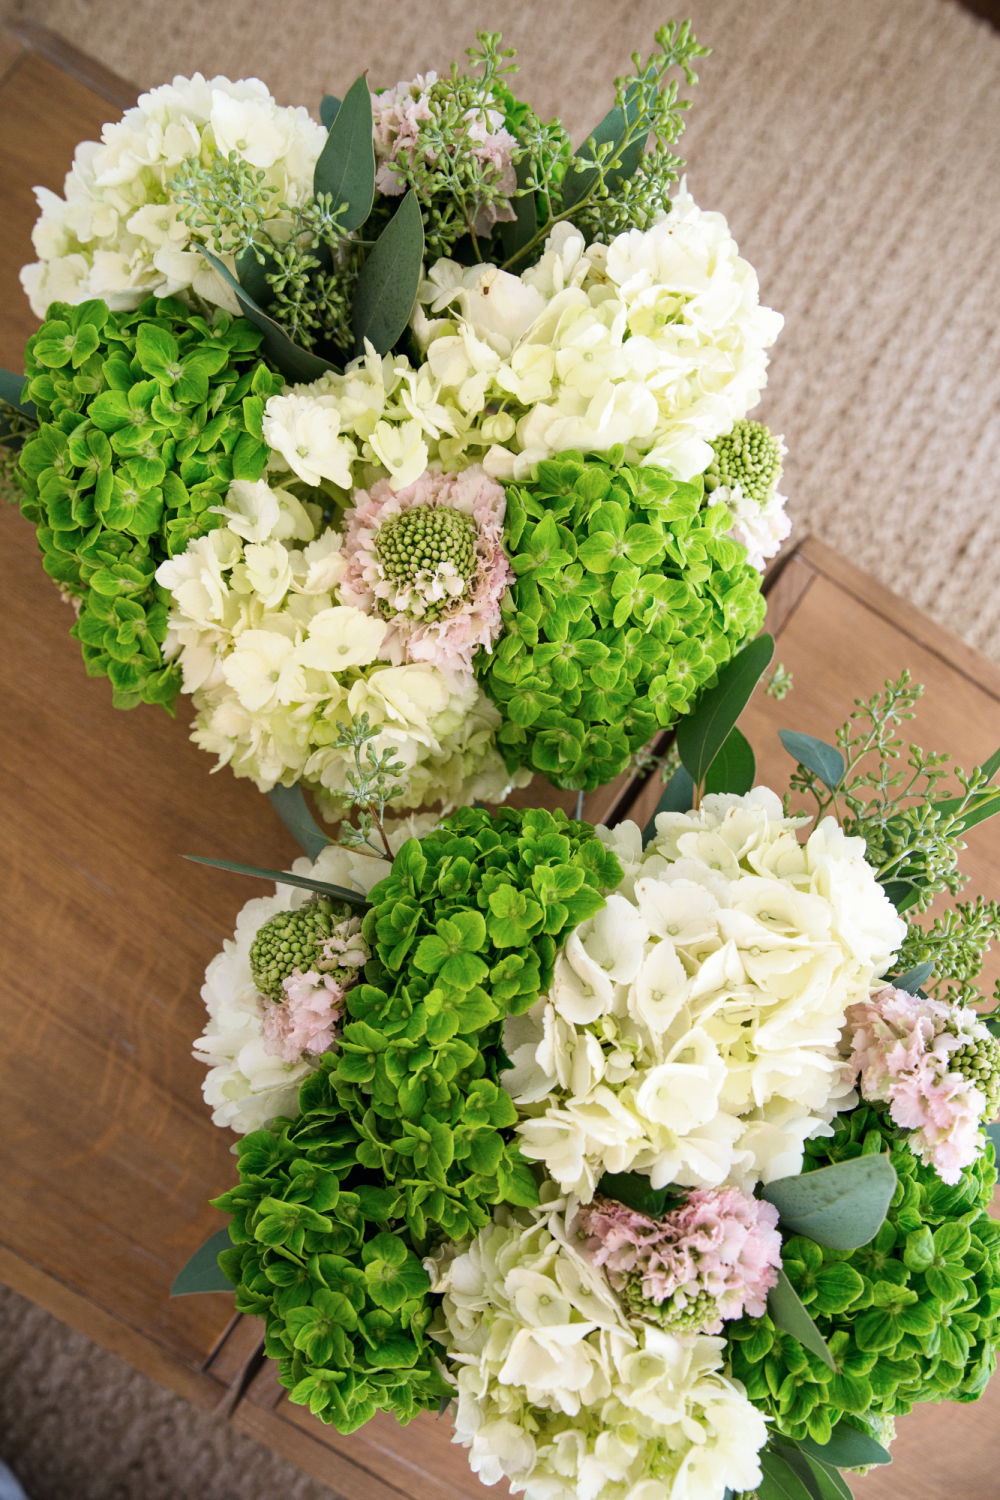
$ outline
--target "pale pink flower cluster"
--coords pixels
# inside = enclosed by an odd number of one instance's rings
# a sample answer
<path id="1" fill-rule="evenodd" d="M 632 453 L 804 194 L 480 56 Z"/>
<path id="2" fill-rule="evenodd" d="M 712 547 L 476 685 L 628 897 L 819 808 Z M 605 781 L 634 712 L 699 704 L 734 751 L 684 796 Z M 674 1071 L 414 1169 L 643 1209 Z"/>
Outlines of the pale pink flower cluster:
<path id="1" fill-rule="evenodd" d="M 950 1071 L 951 1054 L 971 1041 L 990 1037 L 972 1009 L 918 996 L 888 986 L 867 1001 L 848 1007 L 844 1035 L 850 1046 L 850 1060 L 864 1100 L 889 1102 L 889 1114 L 896 1124 L 913 1132 L 906 1142 L 915 1155 L 931 1165 L 945 1183 L 957 1184 L 962 1170 L 974 1161 L 980 1149 L 979 1127 L 987 1102 L 983 1092 L 957 1072 Z"/>
<path id="2" fill-rule="evenodd" d="M 628 1281 L 640 1280 L 643 1299 L 659 1307 L 671 1300 L 678 1314 L 701 1296 L 715 1300 L 714 1317 L 698 1330 L 710 1334 L 721 1332 L 723 1320 L 740 1317 L 744 1311 L 757 1318 L 765 1313 L 767 1294 L 777 1283 L 781 1257 L 781 1236 L 777 1229 L 778 1211 L 768 1201 L 755 1199 L 732 1186 L 691 1191 L 684 1205 L 655 1220 L 602 1196 L 580 1211 L 583 1225 L 591 1237 L 586 1250 L 595 1264 L 603 1267 L 614 1289 L 621 1290 Z"/>
<path id="3" fill-rule="evenodd" d="M 311 970 L 303 975 L 297 970 L 282 981 L 286 997 L 281 1003 L 266 1002 L 263 1022 L 264 1048 L 269 1054 L 280 1057 L 287 1063 L 297 1063 L 306 1055 L 318 1055 L 330 1049 L 334 1039 L 334 1028 L 343 1011 L 343 988 L 332 975 Z"/>
<path id="4" fill-rule="evenodd" d="M 411 162 L 418 147 L 433 165 L 434 153 L 419 143 L 421 123 L 432 118 L 431 90 L 439 75 L 432 71 L 372 96 L 373 136 L 377 167 L 375 183 L 378 191 L 396 197 L 404 192 L 405 184 L 395 170 L 394 164 L 402 154 Z M 487 236 L 496 222 L 515 220 L 516 214 L 509 200 L 517 185 L 511 154 L 518 142 L 504 127 L 504 114 L 499 110 L 487 107 L 482 111 L 468 111 L 465 138 L 473 143 L 471 154 L 494 168 L 494 180 L 504 197 L 480 207 L 473 226 L 477 235 Z"/>
<path id="5" fill-rule="evenodd" d="M 339 967 L 361 969 L 371 956 L 368 947 L 361 935 L 362 921 L 361 917 L 352 917 L 336 925 L 331 936 L 322 943 L 324 958 L 322 966 L 324 970 Z"/>
<path id="6" fill-rule="evenodd" d="M 470 669 L 477 647 L 490 651 L 502 628 L 500 601 L 514 577 L 503 548 L 503 528 L 506 506 L 505 491 L 478 463 L 455 475 L 426 471 L 412 484 L 393 493 L 388 480 L 378 480 L 369 491 L 355 490 L 353 507 L 345 515 L 346 530 L 341 553 L 347 564 L 339 589 L 341 600 L 370 614 L 380 612 L 378 601 L 393 601 L 398 587 L 384 576 L 376 551 L 378 533 L 383 523 L 414 507 L 449 508 L 471 517 L 476 523 L 476 570 L 468 591 L 444 603 L 444 616 L 432 622 L 386 610 L 389 627 L 379 652 L 397 666 L 410 662 L 428 662 L 437 667 Z M 422 587 L 432 590 L 436 602 L 449 599 L 443 583 L 435 592 L 433 579 Z"/>

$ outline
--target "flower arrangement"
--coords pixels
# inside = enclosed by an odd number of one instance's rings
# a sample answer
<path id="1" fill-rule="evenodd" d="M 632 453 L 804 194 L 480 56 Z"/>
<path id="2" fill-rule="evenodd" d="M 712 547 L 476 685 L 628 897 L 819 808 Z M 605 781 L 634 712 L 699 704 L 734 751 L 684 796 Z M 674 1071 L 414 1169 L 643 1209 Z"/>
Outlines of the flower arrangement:
<path id="1" fill-rule="evenodd" d="M 110 675 L 118 706 L 193 697 L 195 742 L 266 791 L 300 782 L 314 790 L 326 817 L 344 816 L 357 728 L 367 713 L 375 758 L 399 757 L 405 806 L 497 801 L 538 772 L 563 789 L 590 790 L 615 778 L 659 731 L 674 725 L 761 623 L 760 570 L 789 530 L 777 484 L 784 445 L 748 417 L 766 382 L 767 351 L 781 328 L 721 216 L 695 205 L 674 152 L 702 48 L 686 23 L 657 31 L 655 51 L 616 82 L 616 105 L 580 148 L 509 89 L 513 53 L 483 31 L 467 65 L 372 92 L 362 76 L 341 100 L 325 97 L 317 124 L 302 107 L 280 108 L 260 81 L 175 77 L 78 150 L 62 198 L 40 189 L 35 262 L 21 278 L 44 328 L 28 343 L 25 378 L 0 376 L 0 439 L 52 575 L 81 611 L 76 627 L 89 672 Z"/>
<path id="2" fill-rule="evenodd" d="M 986 1214 L 996 1172 L 986 1125 L 1000 1102 L 1000 1023 L 976 1014 L 974 976 L 1000 921 L 995 903 L 956 904 L 928 929 L 905 914 L 960 886 L 961 833 L 1000 807 L 992 780 L 1000 761 L 958 776 L 958 796 L 942 796 L 943 758 L 912 747 L 904 775 L 893 730 L 920 696 L 907 674 L 853 714 L 834 746 L 783 731 L 797 764 L 791 782 L 825 813 L 817 825 L 753 781 L 753 755 L 734 723 L 771 656 L 764 637 L 729 663 L 677 736 L 681 763 L 649 828 L 593 829 L 558 812 L 460 809 L 440 822 L 381 823 L 382 849 L 329 845 L 278 877 L 277 895 L 244 907 L 233 944 L 211 964 L 205 991 L 211 1012 L 222 971 L 237 972 L 248 1063 L 267 1058 L 259 1079 L 215 1069 L 205 1084 L 217 1121 L 240 1131 L 239 1184 L 215 1202 L 234 1218 L 219 1264 L 242 1309 L 265 1318 L 265 1344 L 292 1399 L 347 1433 L 383 1408 L 405 1422 L 422 1409 L 451 1403 L 456 1435 L 478 1477 L 539 1499 L 642 1493 L 721 1500 L 728 1494 L 848 1494 L 842 1472 L 888 1461 L 895 1420 L 922 1400 L 976 1400 L 994 1368 L 1000 1335 L 1000 1228 Z M 224 1049 L 217 1008 L 198 1050 Z M 935 956 L 904 969 L 916 948 Z"/>

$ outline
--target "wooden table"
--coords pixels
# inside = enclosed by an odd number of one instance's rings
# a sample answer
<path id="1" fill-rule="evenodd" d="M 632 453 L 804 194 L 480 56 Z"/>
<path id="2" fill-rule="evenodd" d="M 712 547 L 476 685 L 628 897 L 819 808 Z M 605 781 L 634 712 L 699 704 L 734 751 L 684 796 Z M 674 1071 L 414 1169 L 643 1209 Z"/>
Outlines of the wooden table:
<path id="1" fill-rule="evenodd" d="M 231 1390 L 259 1333 L 254 1320 L 233 1318 L 231 1298 L 222 1294 L 168 1301 L 172 1275 L 221 1221 L 206 1202 L 234 1179 L 229 1136 L 212 1125 L 199 1091 L 204 1069 L 189 1054 L 204 1019 L 199 990 L 205 965 L 232 930 L 237 909 L 260 886 L 182 862 L 181 854 L 203 851 L 281 868 L 298 852 L 264 797 L 226 772 L 211 779 L 209 758 L 188 742 L 186 722 L 146 706 L 126 714 L 112 710 L 108 683 L 84 676 L 67 609 L 42 571 L 31 528 L 10 508 L 0 512 L 4 651 L 3 777 L 6 958 L 2 981 L 5 1045 L 0 1080 L 5 1199 L 0 1239 L 0 1279 L 203 1408 L 223 1406 L 234 1423 L 353 1500 L 476 1500 L 484 1494 L 442 1422 L 426 1415 L 405 1430 L 384 1416 L 345 1439 L 290 1403 L 265 1364 L 245 1389 Z M 828 738 L 853 704 L 907 664 L 929 689 L 917 736 L 972 765 L 1000 744 L 1000 670 L 817 543 L 806 540 L 786 560 L 769 587 L 769 623 L 796 687 L 783 704 L 758 695 L 743 723 L 757 751 L 761 779 L 782 787 L 791 768 L 775 730 L 789 726 Z M 34 26 L 0 40 L 1 188 L 7 213 L 0 249 L 0 362 L 15 370 L 34 321 L 17 284 L 17 270 L 31 255 L 32 185 L 59 190 L 74 147 L 135 98 L 133 89 Z M 979 1405 L 928 1407 L 902 1424 L 894 1467 L 857 1483 L 863 1500 L 937 1500 L 951 1489 L 965 1500 L 996 1500 L 991 1434 L 1000 1410 L 1000 1380 Z M 970 836 L 971 891 L 1000 890 L 1000 858 L 991 824 Z M 623 782 L 587 800 L 590 818 L 611 817 L 631 791 Z M 658 782 L 641 792 L 632 814 L 643 823 L 660 793 Z"/>

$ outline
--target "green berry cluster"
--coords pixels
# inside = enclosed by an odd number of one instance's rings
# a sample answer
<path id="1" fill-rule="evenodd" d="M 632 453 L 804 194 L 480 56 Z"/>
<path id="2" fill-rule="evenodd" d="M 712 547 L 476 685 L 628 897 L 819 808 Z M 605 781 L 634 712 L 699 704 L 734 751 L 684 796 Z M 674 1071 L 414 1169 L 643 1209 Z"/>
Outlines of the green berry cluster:
<path id="1" fill-rule="evenodd" d="M 570 452 L 540 464 L 531 484 L 508 486 L 504 544 L 517 579 L 504 601 L 504 634 L 492 654 L 480 653 L 475 663 L 485 689 L 505 718 L 497 739 L 510 771 L 527 764 L 561 788 L 590 790 L 611 781 L 659 729 L 672 725 L 762 621 L 764 612 L 759 573 L 748 563 L 745 549 L 725 535 L 732 521 L 726 507 L 705 504 L 702 480 L 683 485 L 658 468 L 625 467 L 618 449 L 604 459 Z"/>
<path id="2" fill-rule="evenodd" d="M 40 426 L 21 449 L 22 512 L 36 525 L 45 570 L 66 593 L 80 600 L 79 616 L 71 633 L 79 639 L 88 675 L 110 677 L 116 706 L 127 709 L 143 701 L 171 706 L 180 686 L 180 670 L 162 658 L 170 596 L 154 578 L 157 565 L 221 522 L 210 508 L 221 503 L 232 479 L 259 480 L 269 457 L 261 429 L 264 403 L 283 383 L 255 358 L 262 335 L 251 323 L 218 311 L 210 321 L 192 314 L 178 299 L 149 299 L 133 312 L 111 312 L 103 301 L 51 305 L 45 322 L 27 343 L 25 397 L 36 404 Z"/>
<path id="3" fill-rule="evenodd" d="M 779 442 L 764 424 L 747 419 L 736 421 L 730 432 L 713 443 L 714 457 L 704 477 L 706 490 L 711 492 L 720 487 L 734 488 L 738 485 L 744 495 L 764 507 L 775 492 L 782 473 L 781 447 Z"/>
<path id="4" fill-rule="evenodd" d="M 871 1243 L 852 1251 L 835 1251 L 796 1235 L 784 1242 L 783 1268 L 827 1344 L 837 1366 L 836 1373 L 791 1336 L 775 1328 L 769 1317 L 745 1318 L 727 1325 L 733 1374 L 744 1383 L 751 1399 L 773 1419 L 777 1431 L 799 1440 L 807 1436 L 825 1445 L 833 1427 L 846 1413 L 858 1426 L 907 1413 L 918 1401 L 977 1400 L 995 1368 L 1000 1327 L 1000 1225 L 987 1214 L 996 1177 L 992 1146 L 950 1187 L 909 1151 L 883 1109 L 864 1104 L 834 1120 L 834 1136 L 806 1142 L 805 1171 L 866 1154 L 888 1151 L 899 1181 L 885 1222 Z"/>
<path id="5" fill-rule="evenodd" d="M 284 999 L 283 980 L 297 970 L 303 974 L 324 961 L 324 945 L 333 934 L 335 925 L 347 919 L 352 913 L 346 905 L 336 907 L 327 898 L 320 898 L 294 911 L 279 912 L 260 927 L 252 944 L 249 957 L 253 980 L 260 992 L 276 1002 Z"/>
<path id="6" fill-rule="evenodd" d="M 718 1301 L 707 1289 L 701 1289 L 693 1295 L 688 1294 L 683 1309 L 678 1306 L 677 1294 L 658 1304 L 649 1300 L 643 1293 L 641 1274 L 626 1274 L 624 1285 L 617 1291 L 628 1317 L 632 1320 L 651 1323 L 673 1333 L 698 1332 L 718 1318 Z"/>
<path id="7" fill-rule="evenodd" d="M 314 1415 L 346 1434 L 356 1430 L 381 1408 L 405 1423 L 450 1393 L 424 1332 L 433 1314 L 428 1300 L 429 1278 L 400 1225 L 389 1228 L 393 1194 L 367 1180 L 355 1165 L 355 1133 L 350 1121 L 343 1125 L 303 1089 L 301 1117 L 276 1131 L 256 1131 L 238 1143 L 240 1184 L 213 1203 L 233 1216 L 229 1228 L 234 1247 L 221 1253 L 219 1264 L 236 1287 L 236 1310 L 265 1319 L 265 1345 L 293 1402 L 309 1406 Z"/>
<path id="8" fill-rule="evenodd" d="M 1000 1038 L 990 1037 L 972 1041 L 950 1054 L 949 1069 L 959 1073 L 983 1092 L 987 1102 L 983 1117 L 987 1121 L 993 1121 L 1000 1108 Z"/>
<path id="9" fill-rule="evenodd" d="M 386 578 L 399 585 L 413 584 L 420 574 L 434 575 L 442 563 L 450 562 L 459 577 L 468 582 L 476 570 L 475 548 L 477 529 L 473 518 L 449 507 L 417 506 L 391 518 L 382 525 L 376 538 L 376 555 Z M 421 618 L 430 618 L 427 610 Z"/>

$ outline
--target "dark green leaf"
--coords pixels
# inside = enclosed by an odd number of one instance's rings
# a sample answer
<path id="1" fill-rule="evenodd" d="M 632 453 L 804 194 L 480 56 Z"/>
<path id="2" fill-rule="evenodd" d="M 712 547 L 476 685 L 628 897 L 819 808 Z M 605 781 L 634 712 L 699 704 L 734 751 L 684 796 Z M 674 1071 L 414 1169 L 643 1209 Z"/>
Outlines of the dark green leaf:
<path id="1" fill-rule="evenodd" d="M 734 727 L 730 732 L 722 748 L 709 768 L 705 781 L 705 793 L 727 793 L 743 795 L 751 790 L 755 782 L 756 764 L 753 749 L 746 738 L 738 728 Z"/>
<path id="2" fill-rule="evenodd" d="M 694 798 L 694 784 L 688 772 L 682 765 L 674 774 L 661 796 L 652 816 L 643 831 L 643 846 L 647 845 L 655 835 L 655 819 L 662 812 L 677 812 L 686 813 L 692 809 Z"/>
<path id="3" fill-rule="evenodd" d="M 779 1441 L 777 1451 L 800 1480 L 813 1500 L 853 1500 L 852 1493 L 837 1469 L 823 1463 L 796 1447 L 787 1447 Z"/>
<path id="4" fill-rule="evenodd" d="M 524 192 L 523 195 L 510 200 L 517 219 L 501 223 L 500 230 L 504 256 L 509 261 L 526 247 L 537 231 L 537 217 L 535 192 Z M 525 155 L 517 164 L 515 170 L 518 188 L 523 189 L 531 170 L 530 156 Z"/>
<path id="5" fill-rule="evenodd" d="M 359 277 L 353 307 L 352 322 L 357 354 L 363 354 L 367 338 L 381 355 L 388 353 L 407 326 L 415 301 L 420 278 L 424 248 L 423 224 L 416 193 L 412 189 L 406 195 L 369 255 Z"/>
<path id="6" fill-rule="evenodd" d="M 263 308 L 272 300 L 274 293 L 266 278 L 268 270 L 274 264 L 273 257 L 262 250 L 259 253 L 264 255 L 264 264 L 258 260 L 258 251 L 255 247 L 247 247 L 235 257 L 236 273 L 240 286 L 248 296 Z"/>
<path id="7" fill-rule="evenodd" d="M 367 907 L 369 903 L 365 897 L 356 892 L 289 872 L 254 867 L 239 863 L 195 856 L 183 856 L 191 861 L 228 871 L 291 885 L 319 892 L 353 904 L 359 907 Z"/>
<path id="8" fill-rule="evenodd" d="M 0 367 L 0 398 L 26 415 L 33 418 L 36 414 L 36 408 L 34 402 L 21 400 L 25 382 L 25 377 L 15 373 Z"/>
<path id="9" fill-rule="evenodd" d="M 230 1249 L 232 1244 L 227 1227 L 213 1234 L 193 1255 L 175 1278 L 170 1291 L 171 1297 L 201 1293 L 235 1290 L 233 1284 L 226 1278 L 218 1264 L 218 1256 L 224 1250 Z"/>
<path id="10" fill-rule="evenodd" d="M 845 760 L 839 749 L 811 736 L 794 731 L 781 730 L 778 735 L 784 747 L 797 762 L 813 772 L 831 791 L 835 791 L 844 776 Z"/>
<path id="11" fill-rule="evenodd" d="M 772 1181 L 762 1189 L 762 1196 L 778 1208 L 783 1230 L 790 1234 L 801 1234 L 828 1248 L 847 1250 L 866 1244 L 874 1237 L 884 1220 L 897 1183 L 896 1173 L 887 1155 L 868 1154 L 815 1171 Z"/>
<path id="12" fill-rule="evenodd" d="M 923 985 L 930 977 L 934 969 L 934 965 L 932 961 L 922 963 L 891 980 L 893 986 L 910 994 L 916 995 Z"/>
<path id="13" fill-rule="evenodd" d="M 652 1189 L 649 1178 L 638 1172 L 627 1172 L 615 1174 L 604 1173 L 599 1181 L 597 1190 L 604 1196 L 622 1203 L 629 1208 L 653 1218 L 658 1218 L 663 1214 L 666 1201 L 671 1191 L 667 1188 L 656 1190 Z"/>
<path id="14" fill-rule="evenodd" d="M 702 694 L 694 711 L 680 722 L 677 732 L 677 743 L 682 762 L 697 786 L 703 783 L 709 767 L 719 752 L 747 703 L 759 679 L 771 661 L 774 650 L 774 638 L 766 634 L 756 638 L 741 650 L 720 673 L 716 685 Z"/>
<path id="15" fill-rule="evenodd" d="M 320 107 L 320 116 L 321 122 L 325 128 L 330 129 L 339 111 L 341 101 L 334 95 L 323 95 Z"/>
<path id="16" fill-rule="evenodd" d="M 882 883 L 886 895 L 899 914 L 903 913 L 920 898 L 920 887 L 910 881 L 888 881 Z"/>
<path id="17" fill-rule="evenodd" d="M 996 1154 L 1000 1159 L 1000 1121 L 996 1121 L 986 1126 L 985 1131 L 988 1138 L 993 1144 Z"/>
<path id="18" fill-rule="evenodd" d="M 300 783 L 295 783 L 291 788 L 277 784 L 268 794 L 273 806 L 281 819 L 311 860 L 315 860 L 320 851 L 333 841 L 318 826 L 309 812 Z"/>
<path id="19" fill-rule="evenodd" d="M 783 1452 L 765 1449 L 759 1456 L 763 1475 L 763 1480 L 757 1491 L 757 1500 L 814 1500 L 814 1494 L 803 1482 L 787 1463 Z"/>
<path id="20" fill-rule="evenodd" d="M 268 316 L 256 302 L 240 285 L 223 261 L 205 246 L 199 246 L 203 255 L 233 290 L 244 316 L 265 334 L 260 351 L 291 383 L 310 383 L 326 372 L 337 368 L 327 361 L 295 344 L 275 320 Z"/>
<path id="21" fill-rule="evenodd" d="M 798 1446 L 807 1454 L 818 1459 L 825 1465 L 838 1468 L 851 1468 L 891 1463 L 891 1455 L 873 1438 L 842 1419 L 833 1429 L 830 1440 L 823 1446 L 808 1437 L 798 1440 Z"/>
<path id="22" fill-rule="evenodd" d="M 348 232 L 362 225 L 370 214 L 374 196 L 375 168 L 372 128 L 371 98 L 366 78 L 363 74 L 352 85 L 330 126 L 327 140 L 317 161 L 314 173 L 314 194 L 330 193 L 334 211 L 344 202 L 349 206 L 338 222 L 341 228 Z"/>
<path id="23" fill-rule="evenodd" d="M 807 1310 L 799 1298 L 783 1269 L 778 1270 L 778 1285 L 768 1293 L 767 1303 L 768 1313 L 776 1327 L 791 1335 L 822 1360 L 832 1369 L 836 1369 L 834 1359 Z"/>
<path id="24" fill-rule="evenodd" d="M 576 154 L 582 160 L 594 160 L 595 149 L 610 142 L 613 150 L 608 160 L 614 160 L 628 131 L 639 120 L 640 96 L 637 83 L 633 85 L 626 95 L 624 108 L 617 105 L 610 110 Z M 640 131 L 620 155 L 619 167 L 606 172 L 606 182 L 613 187 L 630 178 L 637 169 L 645 144 L 646 132 Z M 589 193 L 597 181 L 598 175 L 595 167 L 581 171 L 572 169 L 566 176 L 563 185 L 564 207 L 570 208 Z"/>
<path id="25" fill-rule="evenodd" d="M 786 1446 L 779 1441 L 774 1451 L 775 1455 L 784 1461 L 802 1485 L 811 1500 L 824 1500 L 809 1459 L 798 1448 Z"/>

